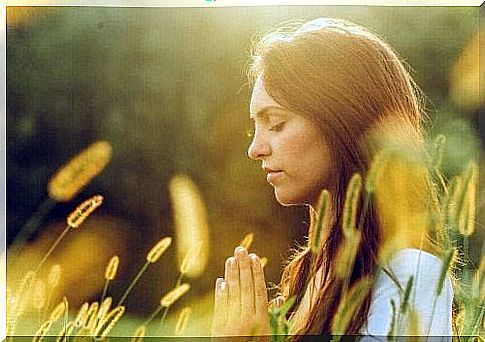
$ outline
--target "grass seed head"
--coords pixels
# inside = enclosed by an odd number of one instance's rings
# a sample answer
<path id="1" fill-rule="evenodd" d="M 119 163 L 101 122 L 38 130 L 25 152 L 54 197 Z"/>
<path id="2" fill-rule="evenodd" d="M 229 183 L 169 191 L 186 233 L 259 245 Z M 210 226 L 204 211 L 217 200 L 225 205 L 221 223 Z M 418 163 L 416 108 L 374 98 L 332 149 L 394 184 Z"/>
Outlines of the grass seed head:
<path id="1" fill-rule="evenodd" d="M 238 246 L 240 246 L 246 249 L 247 251 L 251 247 L 254 237 L 254 233 L 248 233 L 248 234 L 244 236 L 243 240 L 240 242 Z"/>
<path id="2" fill-rule="evenodd" d="M 344 207 L 343 212 L 343 222 L 342 226 L 343 232 L 345 236 L 351 236 L 355 232 L 356 228 L 356 216 L 358 203 L 362 187 L 362 180 L 361 176 L 356 172 L 352 177 L 347 188 Z"/>
<path id="3" fill-rule="evenodd" d="M 33 307 L 38 310 L 42 309 L 45 306 L 46 302 L 46 288 L 45 283 L 42 279 L 37 279 L 35 282 L 34 286 L 33 299 Z"/>
<path id="4" fill-rule="evenodd" d="M 178 318 L 175 329 L 175 335 L 180 336 L 185 330 L 189 320 L 192 310 L 190 307 L 187 307 L 183 308 Z"/>
<path id="5" fill-rule="evenodd" d="M 56 288 L 59 284 L 60 279 L 61 275 L 61 266 L 58 264 L 53 264 L 51 268 L 48 276 L 47 281 L 49 288 L 52 289 Z"/>
<path id="6" fill-rule="evenodd" d="M 95 329 L 94 332 L 95 339 L 104 339 L 109 333 L 120 319 L 125 311 L 125 306 L 117 306 L 106 315 Z"/>
<path id="7" fill-rule="evenodd" d="M 316 254 L 318 251 L 319 246 L 321 241 L 322 231 L 326 230 L 328 223 L 330 215 L 330 195 L 329 191 L 325 189 L 321 193 L 319 198 L 317 212 L 317 216 L 315 226 L 316 227 L 314 232 L 312 232 L 312 252 Z"/>
<path id="8" fill-rule="evenodd" d="M 131 340 L 131 342 L 138 342 L 142 341 L 143 337 L 145 337 L 146 333 L 146 326 L 144 325 L 142 325 L 138 327 L 137 328 L 135 331 Z"/>
<path id="9" fill-rule="evenodd" d="M 146 260 L 151 263 L 155 263 L 161 256 L 169 247 L 172 241 L 171 237 L 166 237 L 162 239 L 154 246 L 152 248 L 148 253 L 146 257 Z"/>
<path id="10" fill-rule="evenodd" d="M 51 198 L 59 202 L 67 202 L 71 200 L 96 176 L 102 171 L 111 159 L 112 151 L 111 145 L 105 141 L 98 141 L 90 146 L 86 149 L 70 160 L 50 179 L 48 186 L 48 193 Z"/>
<path id="11" fill-rule="evenodd" d="M 471 161 L 467 168 L 463 173 L 464 185 L 457 208 L 458 212 L 458 229 L 461 234 L 465 236 L 469 236 L 473 234 L 475 230 L 476 212 L 476 202 L 478 183 L 478 165 Z"/>
<path id="12" fill-rule="evenodd" d="M 115 277 L 118 269 L 119 263 L 119 257 L 117 256 L 113 256 L 110 260 L 105 270 L 105 279 L 108 280 L 113 280 Z"/>
<path id="13" fill-rule="evenodd" d="M 440 134 L 435 138 L 434 143 L 434 149 L 433 154 L 432 167 L 437 170 L 440 168 L 442 161 L 444 148 L 445 146 L 446 138 L 444 135 Z"/>
<path id="14" fill-rule="evenodd" d="M 51 320 L 47 320 L 42 324 L 35 334 L 32 341 L 35 342 L 40 342 L 44 338 L 54 322 Z"/>
<path id="15" fill-rule="evenodd" d="M 184 283 L 175 288 L 168 293 L 163 297 L 161 298 L 160 305 L 163 307 L 170 307 L 174 303 L 186 293 L 187 293 L 190 288 L 190 284 L 186 283 Z"/>
<path id="16" fill-rule="evenodd" d="M 106 315 L 110 309 L 111 307 L 112 302 L 112 298 L 110 297 L 106 297 L 101 304 L 97 314 L 98 320 L 102 320 Z"/>
<path id="17" fill-rule="evenodd" d="M 362 278 L 345 294 L 342 297 L 337 308 L 336 313 L 332 321 L 332 335 L 344 335 L 355 313 L 355 311 L 364 301 L 373 284 L 373 279 L 367 276 Z"/>
<path id="18" fill-rule="evenodd" d="M 103 197 L 99 195 L 96 195 L 85 201 L 80 205 L 68 216 L 67 221 L 67 225 L 73 228 L 78 228 L 91 213 L 95 210 L 101 205 L 103 201 Z"/>
<path id="19" fill-rule="evenodd" d="M 453 258 L 456 253 L 456 249 L 452 248 L 451 248 L 445 252 L 443 258 L 443 264 L 438 283 L 437 284 L 436 292 L 437 296 L 440 296 L 441 292 L 442 292 L 445 279 L 451 264 L 452 264 Z"/>
<path id="20" fill-rule="evenodd" d="M 93 302 L 89 307 L 85 315 L 84 316 L 82 323 L 82 327 L 88 329 L 94 328 L 93 327 L 93 321 L 96 322 L 97 314 L 99 306 L 98 302 Z"/>
<path id="21" fill-rule="evenodd" d="M 54 322 L 58 320 L 67 308 L 66 305 L 67 302 L 64 296 L 64 298 L 54 309 L 51 313 L 50 316 L 49 320 L 53 321 Z"/>
<path id="22" fill-rule="evenodd" d="M 89 307 L 89 303 L 87 302 L 85 302 L 80 308 L 73 322 L 75 327 L 78 328 L 84 325 L 84 321 L 85 323 L 87 320 L 87 315 Z"/>
<path id="23" fill-rule="evenodd" d="M 368 193 L 372 193 L 377 189 L 380 177 L 381 177 L 384 167 L 388 157 L 387 153 L 383 150 L 375 155 L 371 163 L 367 176 L 365 180 L 365 189 Z"/>
<path id="24" fill-rule="evenodd" d="M 344 237 L 344 241 L 340 246 L 337 252 L 336 265 L 336 275 L 338 279 L 345 279 L 349 277 L 352 271 L 357 253 L 360 246 L 361 239 L 361 235 L 360 231 L 355 231 L 355 233 L 351 236 Z"/>
<path id="25" fill-rule="evenodd" d="M 72 321 L 63 326 L 58 335 L 56 339 L 56 342 L 67 342 L 68 340 L 68 336 L 70 336 L 75 327 L 73 322 Z"/>
<path id="26" fill-rule="evenodd" d="M 181 264 L 180 268 L 180 272 L 183 274 L 187 273 L 187 272 L 196 261 L 199 256 L 200 256 L 202 248 L 202 244 L 198 243 L 196 245 L 191 247 L 187 252 Z"/>

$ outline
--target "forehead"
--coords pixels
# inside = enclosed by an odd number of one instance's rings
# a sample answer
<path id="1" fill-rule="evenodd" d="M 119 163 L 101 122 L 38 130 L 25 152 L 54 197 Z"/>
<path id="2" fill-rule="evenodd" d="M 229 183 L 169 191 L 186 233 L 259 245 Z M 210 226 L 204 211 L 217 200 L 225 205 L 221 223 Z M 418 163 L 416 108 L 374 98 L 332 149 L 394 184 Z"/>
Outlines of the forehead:
<path id="1" fill-rule="evenodd" d="M 250 117 L 254 117 L 262 110 L 267 107 L 275 107 L 284 108 L 275 101 L 273 99 L 267 92 L 262 81 L 261 77 L 258 77 L 255 83 L 252 94 L 250 104 Z"/>

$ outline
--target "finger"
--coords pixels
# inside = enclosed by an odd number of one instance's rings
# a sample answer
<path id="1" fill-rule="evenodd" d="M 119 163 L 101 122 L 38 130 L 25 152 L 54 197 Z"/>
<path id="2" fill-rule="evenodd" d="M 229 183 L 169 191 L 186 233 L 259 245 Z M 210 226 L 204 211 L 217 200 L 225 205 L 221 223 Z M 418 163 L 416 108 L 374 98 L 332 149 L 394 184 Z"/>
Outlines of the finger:
<path id="1" fill-rule="evenodd" d="M 224 335 L 224 329 L 226 328 L 227 318 L 227 284 L 222 277 L 216 280 L 215 291 L 215 299 L 213 320 L 212 329 L 212 335 L 215 336 Z"/>
<path id="2" fill-rule="evenodd" d="M 228 318 L 229 324 L 233 324 L 239 319 L 240 311 L 240 288 L 239 273 L 236 259 L 234 257 L 230 257 L 226 260 L 225 269 L 225 279 L 227 283 L 228 299 Z"/>
<path id="3" fill-rule="evenodd" d="M 266 316 L 268 311 L 268 301 L 267 290 L 263 270 L 260 259 L 257 255 L 251 254 L 250 256 L 254 286 L 254 295 L 256 315 L 257 317 Z"/>
<path id="4" fill-rule="evenodd" d="M 246 321 L 254 319 L 255 309 L 254 291 L 254 287 L 251 266 L 251 261 L 247 252 L 243 247 L 237 247 L 235 251 L 236 260 L 239 267 L 240 279 L 241 301 L 241 319 Z"/>

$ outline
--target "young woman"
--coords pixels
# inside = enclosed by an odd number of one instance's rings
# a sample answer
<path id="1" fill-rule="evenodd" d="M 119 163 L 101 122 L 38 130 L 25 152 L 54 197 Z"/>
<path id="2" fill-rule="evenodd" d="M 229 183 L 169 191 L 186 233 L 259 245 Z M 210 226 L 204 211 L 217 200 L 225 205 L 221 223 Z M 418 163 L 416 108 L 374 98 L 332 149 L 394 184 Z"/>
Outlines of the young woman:
<path id="1" fill-rule="evenodd" d="M 276 199 L 282 205 L 308 205 L 312 221 L 308 235 L 308 243 L 294 253 L 284 270 L 280 284 L 281 296 L 275 301 L 277 306 L 292 296 L 296 299 L 289 316 L 292 335 L 332 334 L 397 335 L 451 335 L 453 292 L 449 276 L 445 278 L 444 285 L 437 290 L 443 265 L 440 245 L 441 225 L 435 189 L 421 157 L 424 153 L 421 104 L 418 90 L 396 53 L 383 41 L 360 26 L 338 19 L 315 19 L 292 30 L 280 30 L 267 35 L 256 45 L 249 75 L 254 84 L 250 106 L 250 119 L 254 121 L 255 131 L 248 153 L 250 158 L 261 162 L 268 182 L 273 186 Z M 226 260 L 224 277 L 216 280 L 214 321 L 212 332 L 215 336 L 269 334 L 268 301 L 266 285 L 259 257 L 238 246 L 233 256 Z M 372 161 L 382 148 L 389 152 L 382 157 L 373 192 L 363 190 L 359 193 L 355 212 L 356 222 L 350 234 L 344 231 L 346 192 L 353 175 L 360 174 L 367 183 Z M 319 203 L 323 189 L 328 191 L 327 220 L 314 249 Z M 352 249 L 355 257 L 347 274 L 342 278 L 342 258 Z M 346 306 L 353 306 L 350 315 L 341 308 Z M 365 295 L 357 296 L 358 288 Z"/>

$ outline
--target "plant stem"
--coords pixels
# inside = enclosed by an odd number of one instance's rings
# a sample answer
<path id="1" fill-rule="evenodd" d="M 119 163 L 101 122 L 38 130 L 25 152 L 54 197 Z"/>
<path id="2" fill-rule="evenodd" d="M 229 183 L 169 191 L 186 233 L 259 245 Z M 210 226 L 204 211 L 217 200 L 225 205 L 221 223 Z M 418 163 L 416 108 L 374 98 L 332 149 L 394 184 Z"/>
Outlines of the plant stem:
<path id="1" fill-rule="evenodd" d="M 134 286 L 138 281 L 141 276 L 146 270 L 148 267 L 150 263 L 148 260 L 142 267 L 139 271 L 138 273 L 132 281 L 122 297 L 118 303 L 115 307 L 118 306 L 122 305 L 122 304 L 128 295 L 131 291 Z"/>
<path id="2" fill-rule="evenodd" d="M 57 202 L 49 197 L 47 197 L 40 205 L 37 210 L 27 221 L 22 227 L 13 240 L 9 249 L 9 254 L 14 257 L 19 251 L 22 246 L 26 243 L 31 236 L 37 229 L 49 212 L 53 209 Z"/>
<path id="3" fill-rule="evenodd" d="M 103 301 L 107 293 L 108 286 L 109 282 L 109 279 L 106 279 L 103 290 L 101 298 L 99 303 L 101 304 Z"/>
<path id="4" fill-rule="evenodd" d="M 150 316 L 143 324 L 144 326 L 148 326 L 148 325 L 160 312 L 163 307 L 160 304 L 158 307 Z"/>
<path id="5" fill-rule="evenodd" d="M 40 263 L 38 265 L 34 272 L 36 275 L 45 262 L 50 255 L 70 229 L 71 228 L 68 224 L 61 234 L 53 244 L 48 251 L 44 256 Z"/>

